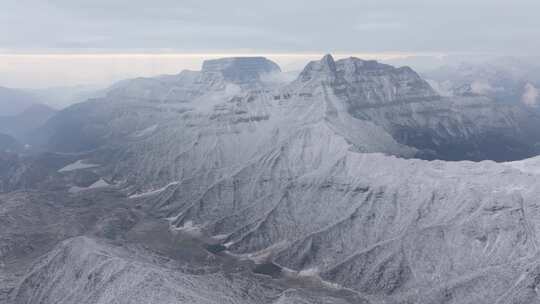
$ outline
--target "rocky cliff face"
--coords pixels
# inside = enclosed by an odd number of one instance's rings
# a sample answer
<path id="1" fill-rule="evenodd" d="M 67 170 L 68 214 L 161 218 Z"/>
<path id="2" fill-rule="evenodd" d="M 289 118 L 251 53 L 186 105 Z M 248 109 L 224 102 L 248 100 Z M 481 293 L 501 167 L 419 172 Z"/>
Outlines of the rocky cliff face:
<path id="1" fill-rule="evenodd" d="M 397 68 L 374 61 L 367 61 L 356 58 L 348 58 L 335 61 L 331 55 L 327 55 L 318 62 L 311 62 L 300 74 L 298 81 L 302 83 L 311 83 L 315 86 L 321 83 L 331 86 L 336 95 L 347 100 L 352 112 L 367 107 L 378 107 L 400 103 L 406 103 L 418 101 L 434 100 L 439 97 L 432 88 L 416 73 L 408 67 Z"/>
<path id="2" fill-rule="evenodd" d="M 419 149 L 417 157 L 432 159 L 460 160 L 464 159 L 473 160 L 491 159 L 500 161 L 530 157 L 538 154 L 539 134 L 536 130 L 540 127 L 540 115 L 523 106 L 497 102 L 481 95 L 442 97 L 437 94 L 426 81 L 408 67 L 396 68 L 375 62 L 351 58 L 334 61 L 331 56 L 326 56 L 321 61 L 309 64 L 297 80 L 301 86 L 313 88 L 319 86 L 328 87 L 346 106 L 347 110 L 353 117 L 373 123 L 383 128 L 399 143 Z"/>
<path id="3" fill-rule="evenodd" d="M 537 302 L 539 217 L 537 199 L 540 192 L 536 159 L 507 163 L 459 161 L 452 162 L 411 159 L 415 156 L 477 159 L 487 155 L 486 141 L 505 146 L 497 151 L 514 151 L 532 145 L 521 141 L 526 126 L 536 126 L 537 116 L 527 114 L 519 107 L 494 105 L 489 99 L 476 97 L 453 99 L 439 97 L 414 71 L 352 58 L 335 61 L 330 55 L 309 64 L 294 82 L 280 86 L 268 85 L 258 76 L 277 69 L 265 60 L 230 59 L 207 62 L 202 72 L 184 72 L 176 76 L 130 81 L 116 86 L 107 97 L 68 108 L 51 120 L 46 128 L 54 156 L 33 160 L 31 167 L 24 158 L 10 172 L 32 190 L 10 192 L 0 197 L 0 251 L 7 262 L 1 282 L 6 303 L 129 303 L 144 301 L 211 303 L 225 299 L 230 303 L 525 303 Z M 9 183 L 9 191 L 18 188 L 16 183 Z"/>

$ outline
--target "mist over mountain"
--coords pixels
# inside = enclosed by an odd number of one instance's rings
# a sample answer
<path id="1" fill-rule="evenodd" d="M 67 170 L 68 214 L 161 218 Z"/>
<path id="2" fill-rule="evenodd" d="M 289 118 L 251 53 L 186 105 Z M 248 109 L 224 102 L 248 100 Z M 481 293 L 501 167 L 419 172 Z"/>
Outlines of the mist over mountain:
<path id="1" fill-rule="evenodd" d="M 447 96 L 458 95 L 468 95 L 487 96 L 496 101 L 496 102 L 505 103 L 523 104 L 533 109 L 537 107 L 539 101 L 537 88 L 540 84 L 540 62 L 527 58 L 500 57 L 475 63 L 468 62 L 464 62 L 446 65 L 422 73 L 440 93 Z"/>
<path id="2" fill-rule="evenodd" d="M 99 86 L 89 85 L 81 85 L 77 86 L 54 87 L 41 89 L 25 89 L 25 92 L 32 95 L 39 103 L 44 104 L 56 110 L 61 110 L 73 104 L 83 102 L 91 98 L 101 97 L 104 93 L 103 88 Z"/>
<path id="3" fill-rule="evenodd" d="M 32 105 L 38 103 L 37 99 L 33 96 L 21 90 L 12 89 L 0 87 L 0 116 L 7 116 L 20 114 L 22 112 Z"/>
<path id="4" fill-rule="evenodd" d="M 9 116 L 0 116 L 0 131 L 16 138 L 21 142 L 29 143 L 31 141 L 30 137 L 50 118 L 57 112 L 53 109 L 43 104 L 33 104 L 28 106 L 25 110 L 15 115 Z"/>
<path id="5" fill-rule="evenodd" d="M 353 57 L 336 60 L 331 54 L 311 62 L 291 81 L 272 60 L 261 57 L 234 57 L 205 61 L 199 71 L 185 70 L 177 74 L 124 80 L 104 90 L 103 94 L 62 109 L 32 128 L 29 138 L 41 153 L 0 152 L 0 303 L 240 303 L 536 303 L 540 263 L 538 256 L 540 173 L 540 113 L 532 105 L 497 94 L 455 90 L 446 95 L 433 82 L 452 81 L 452 88 L 469 84 L 478 77 L 508 89 L 520 86 L 505 81 L 507 72 L 435 73 L 428 80 L 408 66 L 399 67 Z M 520 78 L 534 84 L 532 74 L 519 72 Z M 11 138 L 5 136 L 4 146 L 13 145 Z"/>

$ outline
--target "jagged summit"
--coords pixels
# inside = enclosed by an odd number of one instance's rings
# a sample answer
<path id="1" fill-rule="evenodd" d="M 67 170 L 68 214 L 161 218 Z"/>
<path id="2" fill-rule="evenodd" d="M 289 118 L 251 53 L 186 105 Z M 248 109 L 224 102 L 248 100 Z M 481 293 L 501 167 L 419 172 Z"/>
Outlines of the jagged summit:
<path id="1" fill-rule="evenodd" d="M 301 82 L 308 82 L 313 80 L 332 81 L 336 79 L 336 64 L 332 55 L 328 54 L 318 61 L 312 61 L 308 63 L 304 69 L 300 74 L 298 78 Z"/>
<path id="2" fill-rule="evenodd" d="M 356 105 L 371 105 L 384 103 L 407 102 L 417 100 L 424 100 L 438 97 L 437 93 L 415 71 L 408 67 L 402 67 L 398 68 L 372 60 L 364 60 L 353 57 L 346 58 L 335 61 L 332 56 L 328 54 L 318 61 L 312 61 L 307 65 L 298 77 L 297 82 L 317 86 L 322 83 L 328 85 L 334 89 L 334 93 L 352 101 Z"/>
<path id="3" fill-rule="evenodd" d="M 335 72 L 336 70 L 336 66 L 335 61 L 332 55 L 330 54 L 326 54 L 320 61 L 322 65 L 324 68 Z"/>
<path id="4" fill-rule="evenodd" d="M 229 58 L 222 58 L 203 61 L 202 69 L 203 79 L 208 81 L 212 79 L 222 79 L 226 81 L 239 84 L 256 82 L 260 80 L 262 75 L 281 72 L 280 67 L 274 62 L 263 57 L 233 57 Z"/>

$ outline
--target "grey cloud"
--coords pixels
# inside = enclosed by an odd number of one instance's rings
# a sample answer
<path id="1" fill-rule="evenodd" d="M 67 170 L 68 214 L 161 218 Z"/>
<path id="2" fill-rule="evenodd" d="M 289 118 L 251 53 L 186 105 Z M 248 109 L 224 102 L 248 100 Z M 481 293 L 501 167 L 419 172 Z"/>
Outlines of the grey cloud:
<path id="1" fill-rule="evenodd" d="M 83 49 L 87 48 L 108 50 L 153 49 L 169 49 L 177 51 L 223 51 L 243 49 L 283 52 L 328 51 L 356 52 L 393 51 L 443 51 L 452 52 L 465 51 L 533 54 L 540 52 L 540 40 L 529 39 L 532 35 L 537 37 L 540 20 L 537 16 L 540 6 L 537 0 L 504 1 L 500 0 L 444 0 L 436 1 L 414 0 L 408 1 L 388 0 L 376 1 L 372 0 L 314 1 L 292 0 L 257 1 L 238 0 L 228 1 L 184 1 L 158 0 L 150 2 L 141 0 L 91 1 L 42 1 L 4 0 L 0 12 L 0 48 L 18 51 L 30 51 L 34 49 Z"/>

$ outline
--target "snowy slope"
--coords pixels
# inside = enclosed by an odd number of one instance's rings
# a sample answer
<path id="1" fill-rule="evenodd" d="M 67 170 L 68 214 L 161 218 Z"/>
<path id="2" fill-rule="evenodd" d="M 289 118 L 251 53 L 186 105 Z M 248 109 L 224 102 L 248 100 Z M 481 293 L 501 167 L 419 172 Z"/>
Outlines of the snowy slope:
<path id="1" fill-rule="evenodd" d="M 72 157 L 50 175 L 48 184 L 66 183 L 66 176 L 91 170 L 95 181 L 107 181 L 108 187 L 93 187 L 72 193 L 56 192 L 72 222 L 82 221 L 75 229 L 44 225 L 52 239 L 42 252 L 49 252 L 34 269 L 17 269 L 26 279 L 9 293 L 21 304 L 36 299 L 44 302 L 77 300 L 86 303 L 105 303 L 125 298 L 126 303 L 152 300 L 148 295 L 153 283 L 163 286 L 155 296 L 163 301 L 213 303 L 209 298 L 224 297 L 231 303 L 257 302 L 264 303 L 434 303 L 529 303 L 537 300 L 539 210 L 537 201 L 540 191 L 535 159 L 509 163 L 428 161 L 412 158 L 484 159 L 497 144 L 505 147 L 502 159 L 534 154 L 534 138 L 527 135 L 540 121 L 519 107 L 494 105 L 485 97 L 442 98 L 412 70 L 352 58 L 335 61 L 330 55 L 309 64 L 295 81 L 286 84 L 266 83 L 261 75 L 280 71 L 265 59 L 235 58 L 206 63 L 201 72 L 183 72 L 178 75 L 128 81 L 112 87 L 107 97 L 68 108 L 53 118 L 45 129 L 50 135 L 50 148 Z M 147 247 L 176 261 L 192 261 L 197 271 L 207 270 L 206 259 L 225 259 L 223 265 L 210 276 L 192 277 L 173 271 L 143 251 L 128 249 L 135 244 Z M 58 208 L 53 204 L 12 203 L 20 194 L 9 194 L 4 197 L 6 218 L 40 208 Z M 251 265 L 244 268 L 257 292 L 250 298 L 237 297 L 245 288 L 225 265 Z M 28 228 L 17 221 L 8 221 L 4 228 L 10 236 L 33 235 L 35 225 Z M 201 253 L 182 253 L 193 248 L 208 248 L 203 260 L 190 260 Z M 261 283 L 251 272 L 271 274 L 275 281 Z M 16 256 L 15 243 L 6 241 L 6 256 Z M 82 292 L 69 292 L 86 288 L 95 296 L 81 299 Z M 281 282 L 296 289 L 287 291 L 272 284 Z M 56 172 L 75 164 L 79 170 Z M 67 237 L 92 236 L 63 242 Z M 100 164 L 91 168 L 80 168 L 81 164 Z M 46 209 L 37 214 L 56 214 Z M 97 274 L 98 280 L 83 279 Z M 95 268 L 106 263 L 112 268 Z"/>

